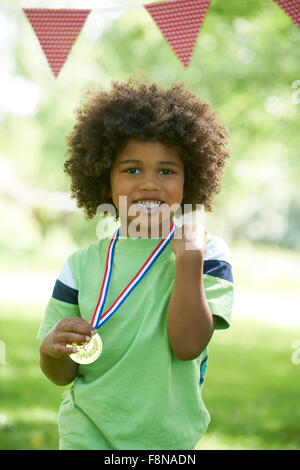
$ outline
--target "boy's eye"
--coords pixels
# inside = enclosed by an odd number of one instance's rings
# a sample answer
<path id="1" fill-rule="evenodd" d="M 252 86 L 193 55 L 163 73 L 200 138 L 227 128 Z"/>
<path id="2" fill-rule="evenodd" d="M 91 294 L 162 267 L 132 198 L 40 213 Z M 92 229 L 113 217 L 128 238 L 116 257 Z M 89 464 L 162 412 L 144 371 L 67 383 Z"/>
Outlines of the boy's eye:
<path id="1" fill-rule="evenodd" d="M 129 169 L 125 170 L 125 172 L 129 172 L 129 174 L 132 174 L 136 172 L 130 170 L 137 170 L 137 168 L 127 168 Z"/>
<path id="2" fill-rule="evenodd" d="M 138 168 L 129 168 L 124 171 L 126 172 L 124 173 L 135 174 L 135 170 L 138 170 L 139 172 Z M 167 174 L 173 174 L 174 172 L 175 171 L 171 170 L 164 168 L 166 169 L 162 169 L 159 171 L 168 172 Z"/>

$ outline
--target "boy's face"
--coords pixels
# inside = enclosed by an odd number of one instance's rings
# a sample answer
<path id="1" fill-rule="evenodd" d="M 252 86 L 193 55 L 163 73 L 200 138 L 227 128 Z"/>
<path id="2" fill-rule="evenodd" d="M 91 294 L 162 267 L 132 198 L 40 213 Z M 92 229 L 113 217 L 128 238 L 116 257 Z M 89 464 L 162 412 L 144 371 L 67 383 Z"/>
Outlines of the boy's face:
<path id="1" fill-rule="evenodd" d="M 119 211 L 121 226 L 127 220 L 127 232 L 120 235 L 133 236 L 128 227 L 140 227 L 144 235 L 139 235 L 146 238 L 151 236 L 151 229 L 156 231 L 153 237 L 161 237 L 166 235 L 162 225 L 162 220 L 169 220 L 166 226 L 170 226 L 170 216 L 174 213 L 181 203 L 183 198 L 184 172 L 183 162 L 175 151 L 161 142 L 141 141 L 131 138 L 124 149 L 117 155 L 112 165 L 110 173 L 111 196 L 114 204 Z M 159 201 L 160 206 L 155 206 L 155 201 Z M 149 207 L 151 201 L 153 201 L 152 207 Z M 121 200 L 120 196 L 127 197 Z M 126 207 L 123 205 L 126 200 Z"/>

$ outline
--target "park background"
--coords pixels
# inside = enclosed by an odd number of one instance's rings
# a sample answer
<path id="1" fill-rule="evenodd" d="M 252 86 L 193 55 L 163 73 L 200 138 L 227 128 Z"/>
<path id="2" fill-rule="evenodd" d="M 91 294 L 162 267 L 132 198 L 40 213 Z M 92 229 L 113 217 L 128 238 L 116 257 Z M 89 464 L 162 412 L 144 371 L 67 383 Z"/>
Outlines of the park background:
<path id="1" fill-rule="evenodd" d="M 31 26 L 20 9 L 0 9 L 0 202 L 1 218 L 0 241 L 0 339 L 1 349 L 0 380 L 0 449 L 56 449 L 58 445 L 57 413 L 60 402 L 68 387 L 57 387 L 44 377 L 39 367 L 39 345 L 36 334 L 57 275 L 66 258 L 74 251 L 97 241 L 96 228 L 100 217 L 87 222 L 68 196 L 69 181 L 63 170 L 66 148 L 65 138 L 74 124 L 74 110 L 82 101 L 85 91 L 100 84 L 108 88 L 112 79 L 125 80 L 136 70 L 145 70 L 149 79 L 168 87 L 173 81 L 186 81 L 193 91 L 210 102 L 230 131 L 231 158 L 226 164 L 221 193 L 214 198 L 214 212 L 205 215 L 208 231 L 222 237 L 230 247 L 236 293 L 231 328 L 214 333 L 209 348 L 209 362 L 202 395 L 211 415 L 211 424 L 198 445 L 199 449 L 300 449 L 300 418 L 299 395 L 300 371 L 300 311 L 300 201 L 298 196 L 300 183 L 299 128 L 300 102 L 299 84 L 300 76 L 300 30 L 274 1 L 212 0 L 197 41 L 189 67 L 184 68 L 145 9 L 91 13 L 57 79 L 53 75 Z M 1 2 L 1 7 L 82 8 L 141 5 L 142 1 L 13 1 Z"/>

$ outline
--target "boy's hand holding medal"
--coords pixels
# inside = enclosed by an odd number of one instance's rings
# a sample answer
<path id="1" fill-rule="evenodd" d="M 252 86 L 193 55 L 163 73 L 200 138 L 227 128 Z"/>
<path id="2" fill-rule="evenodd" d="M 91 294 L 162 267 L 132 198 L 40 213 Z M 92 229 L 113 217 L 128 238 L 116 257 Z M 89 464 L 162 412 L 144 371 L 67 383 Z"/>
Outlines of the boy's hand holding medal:
<path id="1" fill-rule="evenodd" d="M 59 358 L 65 354 L 70 354 L 73 360 L 79 351 L 85 348 L 95 340 L 96 330 L 86 321 L 80 318 L 75 317 L 73 318 L 64 318 L 61 320 L 50 330 L 42 344 L 42 348 L 41 353 L 49 356 L 55 359 Z"/>

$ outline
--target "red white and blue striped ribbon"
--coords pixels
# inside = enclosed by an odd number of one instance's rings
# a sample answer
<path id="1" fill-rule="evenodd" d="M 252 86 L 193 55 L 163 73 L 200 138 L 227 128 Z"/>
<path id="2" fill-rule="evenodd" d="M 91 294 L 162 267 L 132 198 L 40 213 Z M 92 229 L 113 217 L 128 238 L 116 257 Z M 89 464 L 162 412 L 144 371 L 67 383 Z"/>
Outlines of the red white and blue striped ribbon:
<path id="1" fill-rule="evenodd" d="M 104 276 L 98 300 L 91 323 L 94 328 L 98 329 L 117 311 L 126 299 L 145 275 L 169 243 L 174 235 L 175 231 L 174 221 L 169 232 L 160 242 L 141 268 L 135 276 L 117 298 L 106 312 L 102 313 L 105 303 L 110 282 L 112 269 L 115 246 L 119 235 L 120 228 L 115 232 L 111 240 L 108 251 Z"/>

